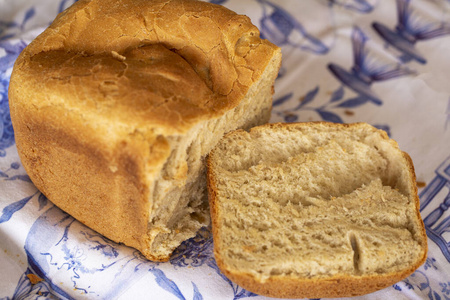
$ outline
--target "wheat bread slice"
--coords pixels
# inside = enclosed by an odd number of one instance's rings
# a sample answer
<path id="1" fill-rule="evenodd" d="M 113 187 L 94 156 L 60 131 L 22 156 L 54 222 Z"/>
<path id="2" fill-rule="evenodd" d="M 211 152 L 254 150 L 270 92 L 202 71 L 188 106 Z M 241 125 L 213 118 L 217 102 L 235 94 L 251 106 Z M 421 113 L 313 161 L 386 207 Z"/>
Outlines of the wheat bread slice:
<path id="1" fill-rule="evenodd" d="M 426 260 L 427 239 L 420 215 L 414 169 L 411 159 L 385 132 L 364 123 L 340 124 L 321 122 L 268 124 L 252 128 L 249 132 L 240 129 L 226 135 L 211 152 L 208 159 L 208 187 L 214 243 L 214 254 L 218 266 L 227 277 L 249 291 L 270 297 L 295 298 L 346 297 L 366 294 L 389 286 L 408 276 Z"/>

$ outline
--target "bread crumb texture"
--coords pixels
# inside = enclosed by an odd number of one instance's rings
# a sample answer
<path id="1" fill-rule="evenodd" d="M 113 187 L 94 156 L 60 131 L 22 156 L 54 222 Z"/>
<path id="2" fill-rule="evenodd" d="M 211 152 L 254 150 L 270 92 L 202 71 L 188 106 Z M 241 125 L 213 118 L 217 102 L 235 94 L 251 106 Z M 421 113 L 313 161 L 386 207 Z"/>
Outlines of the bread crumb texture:
<path id="1" fill-rule="evenodd" d="M 410 273 L 424 261 L 426 254 L 426 238 L 418 210 L 418 201 L 413 168 L 409 159 L 385 133 L 366 124 L 345 125 L 322 123 L 299 123 L 295 124 L 272 124 L 255 128 L 249 132 L 239 131 L 227 135 L 212 152 L 209 163 L 209 174 L 216 260 L 226 274 L 252 291 L 276 297 L 326 297 L 349 296 L 370 292 L 393 283 Z M 352 283 L 349 289 L 344 288 L 346 280 L 361 282 Z M 382 286 L 371 287 L 368 278 L 377 284 Z M 394 275 L 400 275 L 388 282 L 383 280 Z M 341 282 L 342 288 L 333 283 L 333 278 Z M 318 288 L 308 287 L 312 281 Z M 296 287 L 287 285 L 290 279 Z M 365 280 L 366 287 L 360 287 Z"/>

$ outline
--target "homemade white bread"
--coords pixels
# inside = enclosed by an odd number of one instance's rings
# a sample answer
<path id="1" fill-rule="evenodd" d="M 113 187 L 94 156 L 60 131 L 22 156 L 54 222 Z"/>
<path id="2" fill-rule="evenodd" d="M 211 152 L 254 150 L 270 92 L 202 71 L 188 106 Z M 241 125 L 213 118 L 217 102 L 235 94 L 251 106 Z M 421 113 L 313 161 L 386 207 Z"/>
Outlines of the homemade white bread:
<path id="1" fill-rule="evenodd" d="M 109 238 L 140 250 L 147 259 L 165 261 L 181 242 L 195 235 L 199 228 L 209 223 L 209 210 L 206 196 L 205 157 L 225 132 L 238 128 L 247 128 L 267 122 L 270 116 L 273 86 L 280 65 L 281 53 L 278 47 L 259 37 L 259 32 L 246 16 L 239 15 L 221 6 L 199 1 L 177 0 L 80 0 L 57 17 L 49 28 L 34 40 L 19 56 L 13 70 L 9 91 L 9 100 L 17 147 L 23 164 L 32 181 L 52 202 L 83 223 Z"/>
<path id="2" fill-rule="evenodd" d="M 314 123 L 269 124 L 253 128 L 248 132 L 240 130 L 227 134 L 210 153 L 208 160 L 208 186 L 212 219 L 215 258 L 219 267 L 231 280 L 254 293 L 274 297 L 299 298 L 340 297 L 366 294 L 391 285 L 408 276 L 426 260 L 427 239 L 419 211 L 419 202 L 412 161 L 385 132 L 364 123 L 340 124 L 318 122 Z"/>

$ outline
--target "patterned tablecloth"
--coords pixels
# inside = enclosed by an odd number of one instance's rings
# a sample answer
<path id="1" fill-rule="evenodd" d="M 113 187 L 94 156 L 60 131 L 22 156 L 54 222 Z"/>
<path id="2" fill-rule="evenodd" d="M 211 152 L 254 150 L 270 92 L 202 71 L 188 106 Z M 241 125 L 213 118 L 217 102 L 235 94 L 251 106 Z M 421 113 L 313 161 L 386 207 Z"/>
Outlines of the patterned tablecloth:
<path id="1" fill-rule="evenodd" d="M 283 63 L 275 87 L 272 122 L 286 122 L 320 120 L 349 123 L 363 121 L 387 131 L 412 158 L 415 165 L 421 201 L 421 210 L 429 239 L 429 254 L 425 263 L 414 274 L 386 289 L 359 299 L 450 299 L 450 0 L 284 0 L 214 0 L 240 13 L 247 14 L 260 29 L 262 35 L 283 48 Z M 231 282 L 219 272 L 212 254 L 212 238 L 208 229 L 201 230 L 197 237 L 184 243 L 168 263 L 154 263 L 145 260 L 136 250 L 114 243 L 86 227 L 56 207 L 34 187 L 21 165 L 15 145 L 8 105 L 8 85 L 13 64 L 21 50 L 49 24 L 56 14 L 72 4 L 74 0 L 0 0 L 0 299 L 60 298 L 65 299 L 240 299 L 245 298 L 266 299 L 249 292 Z"/>

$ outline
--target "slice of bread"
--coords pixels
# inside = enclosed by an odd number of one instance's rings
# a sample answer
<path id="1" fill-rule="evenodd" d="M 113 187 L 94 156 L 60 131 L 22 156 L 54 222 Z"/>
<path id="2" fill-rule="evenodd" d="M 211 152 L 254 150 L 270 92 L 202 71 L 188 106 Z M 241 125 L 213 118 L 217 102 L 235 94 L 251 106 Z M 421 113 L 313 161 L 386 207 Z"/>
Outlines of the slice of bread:
<path id="1" fill-rule="evenodd" d="M 385 132 L 364 123 L 347 124 L 315 123 L 269 124 L 253 128 L 248 132 L 239 130 L 226 135 L 212 151 L 208 159 L 208 186 L 212 218 L 215 256 L 218 266 L 231 280 L 252 292 L 266 296 L 293 298 L 340 297 L 362 295 L 384 288 L 408 276 L 426 260 L 427 239 L 419 211 L 419 202 L 412 161 Z"/>

